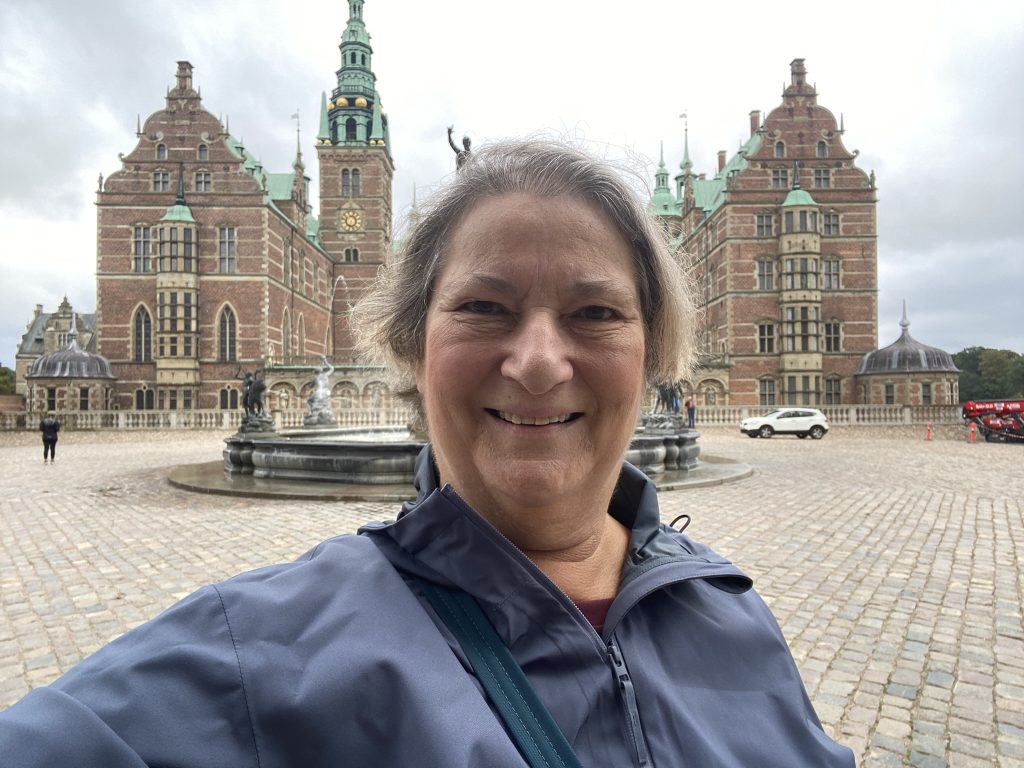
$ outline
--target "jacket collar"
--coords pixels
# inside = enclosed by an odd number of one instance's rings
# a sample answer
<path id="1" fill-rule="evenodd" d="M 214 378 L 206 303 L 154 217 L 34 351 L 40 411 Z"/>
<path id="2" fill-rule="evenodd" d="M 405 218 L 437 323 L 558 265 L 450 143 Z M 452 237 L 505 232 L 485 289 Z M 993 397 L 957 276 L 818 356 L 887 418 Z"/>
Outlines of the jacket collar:
<path id="1" fill-rule="evenodd" d="M 397 520 L 364 526 L 359 533 L 370 536 L 397 569 L 444 585 L 458 588 L 491 605 L 504 606 L 514 603 L 541 611 L 548 608 L 572 606 L 571 602 L 519 549 L 465 502 L 449 485 L 440 489 L 429 444 L 418 456 L 415 475 L 416 501 L 404 503 Z M 694 578 L 704 579 L 727 592 L 743 592 L 750 588 L 751 580 L 725 559 L 661 524 L 655 485 L 634 466 L 625 462 L 608 511 L 631 530 L 629 549 L 620 584 L 620 592 L 607 618 L 617 620 L 643 596 L 668 584 Z"/>

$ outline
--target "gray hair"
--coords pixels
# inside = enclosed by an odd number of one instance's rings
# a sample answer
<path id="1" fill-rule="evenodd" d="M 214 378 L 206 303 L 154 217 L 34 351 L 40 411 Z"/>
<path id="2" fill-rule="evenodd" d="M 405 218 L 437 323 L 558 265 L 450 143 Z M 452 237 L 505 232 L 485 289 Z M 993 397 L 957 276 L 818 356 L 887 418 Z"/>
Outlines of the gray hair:
<path id="1" fill-rule="evenodd" d="M 546 197 L 569 196 L 596 204 L 632 248 L 645 335 L 645 374 L 649 384 L 678 380 L 690 374 L 695 354 L 694 337 L 696 315 L 689 283 L 669 249 L 664 229 L 647 213 L 639 199 L 610 166 L 573 147 L 547 140 L 508 140 L 488 145 L 473 152 L 457 173 L 453 182 L 438 192 L 415 222 L 395 259 L 381 269 L 374 285 L 353 309 L 351 320 L 360 353 L 389 367 L 396 393 L 421 404 L 415 386 L 415 371 L 424 354 L 427 314 L 450 238 L 464 215 L 481 199 L 519 193 Z"/>

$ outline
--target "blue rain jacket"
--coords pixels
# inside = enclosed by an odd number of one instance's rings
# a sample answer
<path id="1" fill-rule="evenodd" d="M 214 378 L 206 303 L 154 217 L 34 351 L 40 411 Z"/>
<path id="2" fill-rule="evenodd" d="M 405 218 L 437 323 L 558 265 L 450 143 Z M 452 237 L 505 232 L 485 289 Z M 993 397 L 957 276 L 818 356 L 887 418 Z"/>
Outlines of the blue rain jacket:
<path id="1" fill-rule="evenodd" d="M 405 505 L 398 519 L 328 540 L 293 563 L 263 568 L 199 590 L 156 618 L 107 645 L 50 686 L 34 690 L 0 716 L 0 762 L 5 766 L 157 767 L 327 766 L 444 768 L 524 766 L 524 761 L 486 699 L 458 645 L 416 591 L 414 577 L 464 589 L 478 600 L 585 766 L 853 768 L 853 754 L 823 733 L 774 617 L 738 569 L 700 544 L 660 524 L 655 487 L 627 463 L 609 511 L 633 531 L 619 591 L 599 636 L 572 602 L 520 552 L 448 487 L 437 489 L 427 449 L 417 465 L 418 501 Z"/>

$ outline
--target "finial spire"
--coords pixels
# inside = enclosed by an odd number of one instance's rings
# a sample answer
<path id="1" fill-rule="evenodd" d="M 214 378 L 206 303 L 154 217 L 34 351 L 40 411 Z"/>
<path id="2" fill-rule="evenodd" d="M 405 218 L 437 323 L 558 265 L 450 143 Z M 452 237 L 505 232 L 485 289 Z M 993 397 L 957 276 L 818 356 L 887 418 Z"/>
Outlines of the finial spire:
<path id="1" fill-rule="evenodd" d="M 76 343 L 77 336 L 76 323 L 76 313 L 72 311 L 69 331 L 67 337 L 67 348 L 69 348 Z"/>
<path id="2" fill-rule="evenodd" d="M 688 118 L 687 113 L 683 112 L 680 116 L 684 121 L 684 155 L 680 165 L 681 169 L 688 174 L 692 168 L 692 163 L 689 156 L 688 141 Z"/>
<path id="3" fill-rule="evenodd" d="M 900 326 L 904 333 L 908 331 L 910 324 L 907 313 L 907 303 L 905 299 L 902 302 L 902 317 L 900 322 Z"/>

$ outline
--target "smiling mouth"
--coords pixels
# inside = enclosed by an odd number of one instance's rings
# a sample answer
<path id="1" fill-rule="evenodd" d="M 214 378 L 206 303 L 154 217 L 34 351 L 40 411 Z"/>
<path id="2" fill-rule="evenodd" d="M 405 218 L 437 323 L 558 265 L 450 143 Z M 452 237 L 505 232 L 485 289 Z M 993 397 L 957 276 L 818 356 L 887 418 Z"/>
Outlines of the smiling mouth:
<path id="1" fill-rule="evenodd" d="M 530 417 L 522 416 L 504 411 L 490 409 L 486 409 L 487 412 L 505 422 L 516 425 L 535 426 L 546 426 L 552 424 L 566 423 L 579 418 L 582 414 L 578 412 L 569 413 L 547 417 Z"/>

